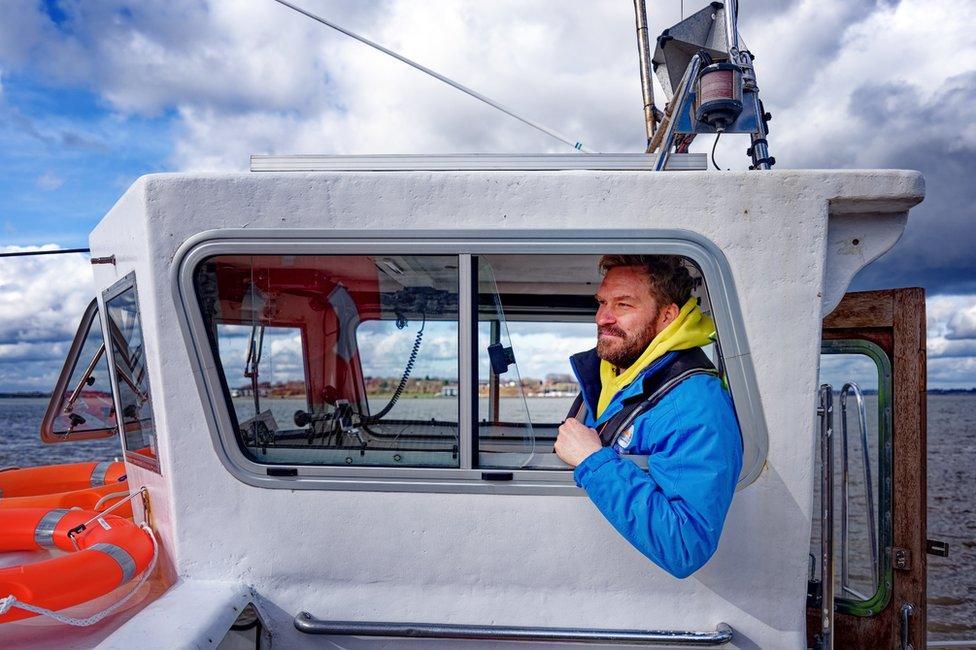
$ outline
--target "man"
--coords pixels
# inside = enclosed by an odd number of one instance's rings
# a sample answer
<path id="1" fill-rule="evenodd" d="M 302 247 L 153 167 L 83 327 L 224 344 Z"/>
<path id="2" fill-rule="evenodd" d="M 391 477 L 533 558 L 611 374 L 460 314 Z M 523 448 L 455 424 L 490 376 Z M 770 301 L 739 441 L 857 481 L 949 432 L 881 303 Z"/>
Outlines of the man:
<path id="1" fill-rule="evenodd" d="M 597 348 L 572 356 L 570 360 L 582 391 L 571 415 L 561 426 L 554 448 L 559 458 L 574 468 L 574 478 L 610 523 L 645 556 L 676 577 L 685 578 L 702 566 L 714 554 L 742 464 L 741 436 L 729 395 L 701 346 L 709 344 L 715 327 L 691 295 L 694 281 L 678 256 L 604 256 L 599 263 L 604 279 L 596 295 L 598 336 Z M 636 454 L 648 457 L 647 472 L 620 455 Z"/>

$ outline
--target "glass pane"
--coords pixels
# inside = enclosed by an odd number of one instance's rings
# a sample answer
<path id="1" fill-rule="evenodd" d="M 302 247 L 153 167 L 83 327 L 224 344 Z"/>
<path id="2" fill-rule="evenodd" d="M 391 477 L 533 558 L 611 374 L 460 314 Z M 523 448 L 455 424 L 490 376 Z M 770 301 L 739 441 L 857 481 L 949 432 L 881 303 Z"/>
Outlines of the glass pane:
<path id="1" fill-rule="evenodd" d="M 883 598 L 883 554 L 885 531 L 882 510 L 884 500 L 883 477 L 890 469 L 881 461 L 889 429 L 889 394 L 884 371 L 877 361 L 884 353 L 864 342 L 827 341 L 821 356 L 820 383 L 830 384 L 834 390 L 833 410 L 834 452 L 834 515 L 835 593 L 838 599 L 850 603 L 875 603 Z M 815 517 L 810 553 L 819 561 L 820 523 Z M 814 513 L 820 513 L 819 481 L 815 481 Z M 851 613 L 871 613 L 868 609 L 855 608 Z M 860 347 L 865 351 L 859 351 L 851 345 Z"/>
<path id="2" fill-rule="evenodd" d="M 334 255 L 280 256 L 216 256 L 198 267 L 195 277 L 199 298 L 230 401 L 240 448 L 257 462 L 287 464 L 458 467 L 458 261 L 456 256 L 402 256 Z"/>
<path id="3" fill-rule="evenodd" d="M 513 348 L 520 363 L 520 369 L 524 375 L 525 397 L 538 448 L 543 451 L 554 444 L 558 428 L 566 417 L 579 391 L 579 387 L 569 361 L 569 356 L 595 346 L 597 329 L 594 322 L 544 322 L 519 320 L 508 323 Z"/>
<path id="4" fill-rule="evenodd" d="M 123 446 L 128 456 L 137 462 L 142 458 L 157 459 L 156 437 L 144 342 L 141 327 L 136 288 L 134 284 L 106 302 L 107 320 L 116 385 L 118 392 L 118 406 L 122 416 L 121 421 Z"/>
<path id="5" fill-rule="evenodd" d="M 292 421 L 296 413 L 306 411 L 308 407 L 301 330 L 297 328 L 236 325 L 217 323 L 218 345 L 221 364 L 225 371 L 231 398 L 242 434 L 248 438 L 252 446 L 259 447 L 268 432 L 278 430 L 279 424 Z"/>
<path id="6" fill-rule="evenodd" d="M 102 434 L 106 437 L 114 435 L 118 432 L 107 359 L 104 353 L 104 343 L 96 305 L 94 300 L 83 318 L 76 337 L 80 344 L 72 358 L 67 361 L 62 373 L 67 373 L 67 377 L 60 376 L 58 385 L 64 387 L 51 399 L 57 401 L 49 407 L 50 421 L 46 416 L 44 434 L 53 434 L 41 436 L 47 441 L 100 437 L 92 434 Z"/>
<path id="7" fill-rule="evenodd" d="M 479 381 L 480 463 L 483 467 L 571 469 L 552 452 L 557 432 L 579 391 L 569 360 L 571 355 L 594 347 L 596 343 L 596 303 L 593 296 L 602 280 L 598 267 L 601 255 L 485 255 L 479 257 Z M 493 346 L 496 362 L 493 367 L 489 346 Z M 500 372 L 508 361 L 513 361 L 504 372 Z"/>
<path id="8" fill-rule="evenodd" d="M 485 468 L 519 468 L 540 466 L 535 457 L 536 443 L 525 397 L 525 386 L 521 377 L 489 255 L 478 258 L 477 274 L 479 289 L 479 321 L 478 325 L 479 449 L 478 466 Z"/>
<path id="9" fill-rule="evenodd" d="M 406 324 L 400 329 L 395 321 L 371 320 L 359 324 L 357 339 L 360 346 L 368 410 L 372 417 L 380 416 L 389 427 L 396 420 L 412 421 L 425 420 L 451 427 L 457 427 L 458 387 L 457 353 L 458 329 L 456 322 L 434 322 Z"/>

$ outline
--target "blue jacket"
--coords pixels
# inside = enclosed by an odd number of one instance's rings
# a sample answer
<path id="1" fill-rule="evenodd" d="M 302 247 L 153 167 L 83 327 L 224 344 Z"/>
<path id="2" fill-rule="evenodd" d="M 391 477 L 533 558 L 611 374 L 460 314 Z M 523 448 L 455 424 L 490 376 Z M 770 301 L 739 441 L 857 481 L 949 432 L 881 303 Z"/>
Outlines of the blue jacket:
<path id="1" fill-rule="evenodd" d="M 743 462 L 741 435 L 730 397 L 717 376 L 698 373 L 677 384 L 654 407 L 634 420 L 631 436 L 625 432 L 611 447 L 606 447 L 584 459 L 574 471 L 574 479 L 619 533 L 648 558 L 677 578 L 685 578 L 705 564 L 715 551 Z M 580 386 L 586 408 L 586 426 L 597 427 L 621 410 L 623 400 L 640 392 L 645 375 L 660 371 L 675 359 L 674 351 L 653 362 L 637 379 L 616 395 L 599 419 L 593 418 L 600 393 L 599 359 L 595 350 L 574 355 L 570 360 Z M 621 457 L 623 453 L 647 456 L 648 471 Z"/>

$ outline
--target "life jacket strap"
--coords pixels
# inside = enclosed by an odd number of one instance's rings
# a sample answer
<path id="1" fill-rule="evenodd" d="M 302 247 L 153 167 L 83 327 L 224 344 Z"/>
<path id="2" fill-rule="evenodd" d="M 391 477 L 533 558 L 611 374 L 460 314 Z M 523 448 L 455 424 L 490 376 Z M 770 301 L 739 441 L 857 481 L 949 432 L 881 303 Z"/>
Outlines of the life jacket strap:
<path id="1" fill-rule="evenodd" d="M 689 377 L 700 374 L 719 375 L 711 361 L 700 348 L 678 351 L 678 356 L 667 367 L 642 377 L 643 389 L 641 393 L 626 401 L 620 410 L 597 428 L 603 446 L 612 446 L 624 431 L 631 426 L 636 418 L 653 408 L 672 389 Z M 584 421 L 587 409 L 581 392 L 574 401 L 567 416 Z"/>

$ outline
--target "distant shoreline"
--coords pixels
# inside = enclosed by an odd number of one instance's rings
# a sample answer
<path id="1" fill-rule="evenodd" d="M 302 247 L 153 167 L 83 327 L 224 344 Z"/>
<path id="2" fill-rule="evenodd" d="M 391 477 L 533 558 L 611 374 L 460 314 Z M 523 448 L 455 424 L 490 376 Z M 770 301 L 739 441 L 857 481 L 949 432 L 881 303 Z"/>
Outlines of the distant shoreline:
<path id="1" fill-rule="evenodd" d="M 49 392 L 31 391 L 25 392 L 0 392 L 0 399 L 33 398 L 44 398 L 49 399 L 53 394 Z M 951 389 L 928 389 L 927 395 L 976 395 L 976 387 L 971 388 Z M 438 397 L 441 395 L 418 393 L 407 393 L 401 395 L 401 398 Z M 376 398 L 390 397 L 392 395 L 382 394 L 370 394 L 369 397 Z M 864 394 L 876 394 L 877 390 L 865 390 Z M 540 397 L 545 395 L 526 395 L 526 397 Z"/>

